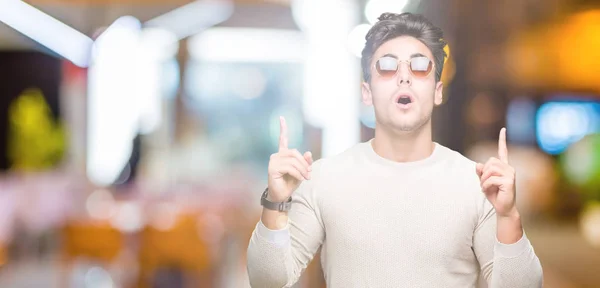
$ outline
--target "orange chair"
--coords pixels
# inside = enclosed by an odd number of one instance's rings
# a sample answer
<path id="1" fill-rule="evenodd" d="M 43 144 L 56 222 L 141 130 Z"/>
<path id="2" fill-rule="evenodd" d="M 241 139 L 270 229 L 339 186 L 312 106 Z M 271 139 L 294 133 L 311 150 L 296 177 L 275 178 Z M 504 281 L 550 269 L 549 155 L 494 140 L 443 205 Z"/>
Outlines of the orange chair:
<path id="1" fill-rule="evenodd" d="M 116 259 L 121 251 L 124 244 L 124 237 L 120 231 L 113 227 L 109 223 L 99 222 L 69 222 L 63 229 L 63 255 L 68 262 L 75 258 L 84 257 L 94 259 L 103 262 L 110 262 Z"/>
<path id="2" fill-rule="evenodd" d="M 8 256 L 7 247 L 4 243 L 0 242 L 0 268 L 7 264 L 8 260 Z"/>
<path id="3" fill-rule="evenodd" d="M 194 287 L 212 287 L 211 283 L 212 279 L 209 272 L 210 264 L 209 246 L 200 236 L 201 223 L 198 220 L 198 216 L 191 214 L 184 214 L 178 216 L 173 226 L 166 230 L 159 230 L 152 226 L 146 226 L 141 233 L 140 238 L 140 248 L 139 253 L 140 269 L 138 287 L 149 287 L 153 277 L 159 268 L 164 268 L 175 267 L 187 273 L 189 282 L 192 282 Z"/>
<path id="4" fill-rule="evenodd" d="M 62 256 L 61 287 L 68 287 L 68 276 L 71 270 L 71 267 L 75 260 L 82 258 L 89 259 L 107 265 L 115 262 L 122 251 L 125 243 L 124 235 L 118 230 L 112 227 L 109 222 L 83 221 L 73 221 L 66 224 L 62 230 Z"/>

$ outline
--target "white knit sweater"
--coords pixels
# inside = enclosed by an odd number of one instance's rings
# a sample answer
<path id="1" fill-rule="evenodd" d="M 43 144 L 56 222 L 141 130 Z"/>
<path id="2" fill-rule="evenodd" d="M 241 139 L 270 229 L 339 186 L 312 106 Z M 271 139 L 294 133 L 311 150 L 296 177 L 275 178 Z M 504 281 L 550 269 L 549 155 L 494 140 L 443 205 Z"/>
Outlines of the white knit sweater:
<path id="1" fill-rule="evenodd" d="M 250 240 L 248 251 L 248 271 L 252 288 L 292 287 L 320 247 L 323 270 L 328 288 L 365 287 L 475 287 L 480 273 L 491 288 L 542 287 L 542 267 L 526 235 L 516 243 L 508 245 L 498 242 L 496 235 L 496 217 L 494 209 L 481 191 L 474 163 L 455 151 L 436 143 L 434 151 L 428 158 L 416 162 L 399 163 L 381 157 L 372 149 L 371 140 L 357 145 L 336 156 L 319 160 L 313 163 L 312 180 L 304 181 L 293 195 L 293 203 L 287 227 L 281 230 L 270 230 L 259 221 Z"/>

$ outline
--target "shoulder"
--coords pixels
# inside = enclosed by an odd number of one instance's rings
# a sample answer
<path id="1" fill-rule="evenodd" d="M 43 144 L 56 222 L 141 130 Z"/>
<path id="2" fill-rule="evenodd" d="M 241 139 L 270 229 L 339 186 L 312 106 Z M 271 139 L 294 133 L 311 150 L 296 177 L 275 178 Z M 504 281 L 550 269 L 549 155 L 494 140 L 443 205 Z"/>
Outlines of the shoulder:
<path id="1" fill-rule="evenodd" d="M 476 162 L 469 158 L 459 152 L 447 147 L 440 144 L 437 144 L 442 151 L 447 162 L 446 163 L 452 167 L 455 171 L 462 172 L 466 172 L 468 171 L 474 174 L 476 170 Z"/>
<path id="2" fill-rule="evenodd" d="M 446 173 L 441 177 L 446 177 L 447 182 L 455 183 L 454 184 L 456 195 L 465 200 L 465 204 L 470 206 L 477 217 L 474 221 L 479 217 L 486 214 L 492 207 L 486 198 L 485 194 L 482 192 L 479 177 L 476 172 L 476 168 L 477 162 L 471 159 L 457 151 L 444 147 L 446 149 L 448 166 L 446 168 Z"/>
<path id="3" fill-rule="evenodd" d="M 457 151 L 451 149 L 447 147 L 440 145 L 445 155 L 446 161 L 446 175 L 460 182 L 461 186 L 465 186 L 469 190 L 474 190 L 479 194 L 480 187 L 480 183 L 479 178 L 476 173 L 476 162 Z"/>

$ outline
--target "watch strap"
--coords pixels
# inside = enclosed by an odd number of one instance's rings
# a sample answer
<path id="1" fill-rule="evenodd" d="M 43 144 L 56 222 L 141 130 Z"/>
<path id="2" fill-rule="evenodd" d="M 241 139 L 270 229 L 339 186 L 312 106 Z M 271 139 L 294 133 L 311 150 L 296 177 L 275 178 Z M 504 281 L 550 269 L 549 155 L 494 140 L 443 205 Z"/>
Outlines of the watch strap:
<path id="1" fill-rule="evenodd" d="M 268 190 L 268 186 L 263 193 L 261 197 L 261 205 L 265 208 L 271 210 L 282 212 L 290 211 L 292 202 L 292 197 L 290 196 L 286 201 L 282 202 L 272 202 L 268 200 L 267 201 Z"/>

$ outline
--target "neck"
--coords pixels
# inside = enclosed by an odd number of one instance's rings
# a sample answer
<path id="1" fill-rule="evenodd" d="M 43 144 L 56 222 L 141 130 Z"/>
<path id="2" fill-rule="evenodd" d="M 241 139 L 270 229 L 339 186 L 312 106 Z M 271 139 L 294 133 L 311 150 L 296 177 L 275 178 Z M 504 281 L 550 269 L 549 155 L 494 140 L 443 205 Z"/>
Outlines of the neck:
<path id="1" fill-rule="evenodd" d="M 381 125 L 376 125 L 375 136 L 372 142 L 373 150 L 382 157 L 397 162 L 409 162 L 418 161 L 427 158 L 433 153 L 434 147 L 432 136 L 431 119 L 426 124 L 414 131 L 395 131 L 387 128 Z"/>

